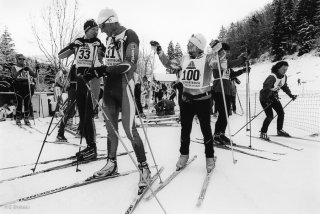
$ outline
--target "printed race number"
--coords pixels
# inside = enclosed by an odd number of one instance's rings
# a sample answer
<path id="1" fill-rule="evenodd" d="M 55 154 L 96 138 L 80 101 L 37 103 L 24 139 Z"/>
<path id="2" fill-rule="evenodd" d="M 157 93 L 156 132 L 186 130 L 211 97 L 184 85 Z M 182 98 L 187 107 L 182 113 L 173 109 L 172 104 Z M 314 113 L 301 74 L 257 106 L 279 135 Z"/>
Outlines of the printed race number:
<path id="1" fill-rule="evenodd" d="M 89 59 L 90 57 L 90 50 L 79 50 L 80 54 L 79 55 L 79 59 Z"/>
<path id="2" fill-rule="evenodd" d="M 183 75 L 181 80 L 189 80 L 198 81 L 200 77 L 200 71 L 196 69 L 195 70 L 191 69 L 189 70 L 185 70 L 183 71 Z"/>

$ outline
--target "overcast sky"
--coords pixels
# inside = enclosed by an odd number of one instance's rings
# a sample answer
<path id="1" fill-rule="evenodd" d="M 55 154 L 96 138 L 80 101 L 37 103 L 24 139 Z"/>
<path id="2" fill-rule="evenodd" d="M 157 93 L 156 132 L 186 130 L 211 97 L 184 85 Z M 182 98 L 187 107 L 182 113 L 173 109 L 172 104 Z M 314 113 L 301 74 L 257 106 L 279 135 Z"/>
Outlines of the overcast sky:
<path id="1" fill-rule="evenodd" d="M 272 2 L 272 0 L 197 0 L 193 1 L 187 0 L 160 0 L 156 1 L 150 0 L 79 0 L 80 12 L 81 17 L 85 20 L 91 18 L 96 19 L 100 10 L 107 7 L 112 8 L 117 12 L 120 22 L 123 26 L 133 29 L 138 34 L 142 46 L 147 46 L 150 40 L 158 40 L 165 48 L 172 39 L 175 45 L 179 41 L 183 51 L 186 51 L 186 45 L 189 38 L 193 33 L 203 33 L 209 42 L 212 38 L 217 38 L 221 26 L 229 26 L 231 22 L 236 22 L 241 20 L 253 13 L 255 11 L 260 10 L 267 4 Z M 31 17 L 41 21 L 40 15 L 45 6 L 49 4 L 52 0 L 0 0 L 0 33 L 2 34 L 5 26 L 7 26 L 16 46 L 16 50 L 27 55 L 37 55 L 41 53 L 36 44 L 31 29 Z"/>

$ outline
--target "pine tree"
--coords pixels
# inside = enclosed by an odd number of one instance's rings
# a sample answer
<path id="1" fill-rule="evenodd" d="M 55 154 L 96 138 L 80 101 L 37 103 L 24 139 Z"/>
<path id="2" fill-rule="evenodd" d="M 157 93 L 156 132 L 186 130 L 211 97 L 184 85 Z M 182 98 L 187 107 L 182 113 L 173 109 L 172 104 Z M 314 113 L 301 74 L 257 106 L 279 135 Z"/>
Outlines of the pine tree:
<path id="1" fill-rule="evenodd" d="M 284 30 L 284 48 L 287 53 L 292 54 L 294 53 L 295 49 L 295 45 L 294 40 L 296 29 L 294 17 L 293 13 L 294 11 L 294 5 L 292 0 L 286 0 L 284 4 L 283 12 L 284 16 L 284 26 L 283 24 Z"/>
<path id="2" fill-rule="evenodd" d="M 315 42 L 315 31 L 316 33 L 315 27 L 314 25 L 307 23 L 309 22 L 305 19 L 303 23 L 299 26 L 299 30 L 298 34 L 300 41 L 300 47 L 299 51 L 298 56 L 300 56 L 304 54 L 309 52 L 312 49 Z"/>
<path id="3" fill-rule="evenodd" d="M 221 27 L 218 38 L 219 41 L 226 41 L 227 37 L 227 34 L 228 32 L 226 28 L 223 27 L 225 26 L 221 26 Z"/>
<path id="4" fill-rule="evenodd" d="M 276 0 L 274 3 L 274 19 L 272 31 L 271 48 L 271 53 L 274 57 L 274 61 L 278 61 L 279 60 L 284 56 L 285 52 L 283 47 L 284 39 L 284 26 L 282 12 L 282 5 L 281 0 Z"/>
<path id="5" fill-rule="evenodd" d="M 316 17 L 318 6 L 318 0 L 301 0 L 297 3 L 296 10 L 296 16 L 297 34 L 298 36 L 297 41 L 300 47 L 299 51 L 299 55 L 301 55 L 308 52 L 314 47 L 316 34 L 317 33 L 316 24 Z"/>
<path id="6" fill-rule="evenodd" d="M 174 48 L 173 43 L 171 40 L 168 46 L 167 53 L 167 55 L 169 60 L 171 60 L 175 58 L 175 52 Z M 168 68 L 166 68 L 166 73 L 173 73 L 173 70 Z"/>
<path id="7" fill-rule="evenodd" d="M 11 35 L 8 31 L 7 26 L 0 38 L 0 63 L 7 63 L 14 62 L 15 56 L 15 48 L 14 50 L 15 45 L 13 42 L 13 38 L 12 40 Z"/>
<path id="8" fill-rule="evenodd" d="M 181 58 L 183 54 L 181 48 L 180 44 L 178 43 L 177 42 L 174 50 L 174 57 L 175 59 L 180 58 Z"/>
<path id="9" fill-rule="evenodd" d="M 171 60 L 175 58 L 174 53 L 174 48 L 173 43 L 171 40 L 168 46 L 167 53 L 167 57 L 168 55 L 169 60 Z"/>

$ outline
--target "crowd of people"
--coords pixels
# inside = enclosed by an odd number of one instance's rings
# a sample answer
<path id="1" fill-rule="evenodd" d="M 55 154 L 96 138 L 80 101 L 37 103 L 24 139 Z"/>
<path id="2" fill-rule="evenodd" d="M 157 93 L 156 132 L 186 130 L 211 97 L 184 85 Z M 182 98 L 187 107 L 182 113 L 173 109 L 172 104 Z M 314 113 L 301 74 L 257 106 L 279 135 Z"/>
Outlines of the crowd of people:
<path id="1" fill-rule="evenodd" d="M 248 56 L 244 53 L 234 60 L 230 60 L 230 46 L 226 43 L 214 40 L 209 43 L 211 51 L 206 54 L 207 40 L 201 33 L 194 34 L 190 37 L 187 46 L 188 53 L 173 61 L 168 59 L 159 42 L 150 41 L 151 46 L 155 49 L 162 64 L 177 74 L 177 80 L 168 87 L 158 81 L 150 82 L 146 76 L 136 83 L 134 81 L 134 72 L 136 71 L 139 52 L 139 37 L 135 31 L 122 26 L 116 13 L 113 9 L 107 8 L 99 12 L 97 21 L 91 19 L 84 22 L 84 35 L 76 39 L 59 52 L 58 57 L 62 59 L 74 55 L 74 60 L 68 74 L 66 70 L 60 70 L 56 76 L 55 87 L 56 99 L 59 107 L 64 106 L 64 111 L 57 137 L 58 141 L 68 141 L 64 135 L 64 130 L 68 120 L 74 116 L 77 107 L 80 119 L 79 126 L 80 135 L 86 140 L 87 147 L 76 154 L 79 161 L 97 159 L 96 132 L 94 118 L 95 112 L 99 106 L 99 99 L 103 99 L 102 110 L 106 124 L 108 153 L 106 163 L 102 168 L 94 173 L 94 177 L 102 177 L 114 175 L 118 170 L 117 156 L 118 142 L 118 127 L 119 115 L 121 111 L 121 122 L 127 137 L 131 141 L 140 171 L 139 188 L 146 187 L 151 175 L 145 149 L 139 133 L 134 124 L 135 115 L 144 116 L 144 108 L 148 108 L 152 99 L 157 109 L 163 109 L 164 105 L 174 107 L 176 97 L 180 110 L 181 129 L 180 138 L 180 155 L 176 164 L 177 170 L 182 169 L 186 165 L 189 158 L 190 137 L 194 116 L 198 118 L 204 139 L 204 151 L 206 159 L 206 171 L 210 172 L 214 166 L 214 144 L 227 145 L 231 143 L 225 133 L 231 111 L 236 112 L 235 98 L 236 94 L 236 84 L 240 83 L 236 76 L 250 72 L 250 67 L 235 71 L 231 68 L 242 66 L 248 61 Z M 273 117 L 272 108 L 278 113 L 277 127 L 279 135 L 286 136 L 290 135 L 283 130 L 284 113 L 277 93 L 281 87 L 293 100 L 298 96 L 292 95 L 286 83 L 287 78 L 285 74 L 288 68 L 288 62 L 282 61 L 275 64 L 271 70 L 271 74 L 266 80 L 260 93 L 260 102 L 267 116 L 261 129 L 261 138 L 268 140 L 267 129 Z M 19 53 L 16 57 L 16 63 L 12 68 L 13 85 L 17 103 L 16 116 L 16 123 L 20 125 L 23 118 L 26 125 L 30 125 L 28 118 L 30 111 L 30 101 L 34 91 L 34 78 L 37 78 L 37 73 L 25 63 L 25 57 Z M 211 117 L 213 105 L 218 117 L 214 128 L 211 127 Z M 68 91 L 68 98 L 66 102 L 62 103 L 61 92 L 67 85 Z M 97 38 L 99 29 L 107 36 L 105 42 Z M 103 90 L 99 88 L 102 80 L 104 84 Z M 171 110 L 166 114 L 175 114 Z M 144 98 L 143 106 L 141 94 Z"/>

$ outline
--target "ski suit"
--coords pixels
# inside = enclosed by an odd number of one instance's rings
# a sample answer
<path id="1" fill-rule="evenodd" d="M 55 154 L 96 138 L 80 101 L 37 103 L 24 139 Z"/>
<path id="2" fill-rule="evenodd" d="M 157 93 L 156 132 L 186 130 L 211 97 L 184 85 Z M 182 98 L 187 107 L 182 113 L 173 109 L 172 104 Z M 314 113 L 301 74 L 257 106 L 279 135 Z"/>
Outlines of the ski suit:
<path id="1" fill-rule="evenodd" d="M 80 121 L 80 125 L 79 127 L 81 135 L 85 137 L 88 147 L 96 147 L 94 116 L 93 110 L 95 102 L 93 102 L 91 94 L 87 88 L 87 84 L 84 80 L 81 75 L 85 74 L 91 69 L 95 67 L 100 67 L 101 65 L 98 59 L 97 52 L 98 48 L 103 48 L 103 44 L 101 42 L 98 38 L 87 39 L 84 37 L 75 39 L 83 43 L 83 45 L 78 47 L 76 53 L 75 57 L 74 64 L 76 68 L 77 79 L 76 92 L 76 102 L 79 113 Z M 74 49 L 71 44 L 59 52 L 59 55 L 63 55 L 67 52 Z"/>
<path id="2" fill-rule="evenodd" d="M 32 111 L 30 93 L 32 97 L 33 93 L 34 95 L 35 84 L 34 86 L 33 78 L 37 78 L 37 74 L 30 69 L 29 67 L 25 67 L 13 66 L 12 69 L 12 75 L 14 80 L 13 85 L 17 103 L 17 107 L 16 112 L 17 119 L 21 119 L 22 115 L 24 118 L 28 118 L 33 112 L 29 112 Z M 24 114 L 22 114 L 22 104 L 24 107 Z"/>
<path id="3" fill-rule="evenodd" d="M 194 116 L 197 115 L 199 120 L 202 133 L 204 138 L 205 154 L 206 158 L 210 158 L 214 157 L 213 140 L 210 122 L 210 107 L 211 89 L 210 84 L 212 80 L 212 67 L 213 55 L 206 55 L 204 54 L 197 58 L 192 58 L 188 55 L 184 55 L 175 62 L 170 61 L 162 50 L 159 54 L 159 59 L 166 68 L 175 69 L 178 65 L 183 69 L 180 71 L 179 80 L 183 84 L 182 100 L 180 106 L 181 128 L 181 142 L 180 151 L 181 155 L 189 155 L 190 139 L 190 135 Z"/>
<path id="4" fill-rule="evenodd" d="M 284 121 L 284 113 L 283 108 L 278 96 L 278 92 L 281 88 L 291 99 L 293 96 L 287 84 L 287 76 L 276 73 L 271 73 L 266 79 L 263 84 L 263 88 L 260 91 L 260 102 L 267 116 L 264 121 L 261 130 L 261 132 L 265 133 L 268 131 L 268 127 L 271 122 L 273 118 L 273 113 L 272 109 L 274 109 L 276 112 L 278 116 L 277 121 L 277 130 L 282 130 Z M 268 107 L 266 107 L 270 104 L 272 104 Z"/>
<path id="5" fill-rule="evenodd" d="M 213 71 L 214 79 L 212 88 L 213 94 L 213 98 L 215 102 L 215 113 L 216 109 L 219 114 L 218 118 L 215 124 L 215 129 L 214 134 L 219 134 L 223 133 L 224 135 L 227 125 L 227 120 L 224 103 L 221 83 L 220 80 L 220 76 L 217 61 L 213 65 Z M 245 59 L 240 58 L 236 60 L 231 61 L 226 59 L 226 55 L 220 56 L 221 75 L 223 86 L 226 102 L 227 109 L 227 113 L 230 112 L 230 99 L 232 92 L 231 81 L 230 79 L 234 78 L 240 75 L 246 71 L 245 69 L 240 70 L 235 72 L 230 68 L 234 67 L 239 66 L 245 62 Z"/>
<path id="6" fill-rule="evenodd" d="M 138 161 L 143 163 L 146 159 L 143 143 L 134 123 L 135 112 L 134 95 L 134 72 L 136 69 L 139 51 L 139 39 L 136 33 L 132 29 L 128 29 L 115 36 L 106 38 L 106 54 L 104 59 L 104 63 L 107 67 L 103 72 L 107 74 L 104 85 L 104 93 L 103 97 L 104 105 L 104 111 L 110 121 L 106 120 L 106 126 L 108 133 L 108 138 L 107 142 L 108 146 L 108 157 L 114 159 L 115 159 L 118 145 L 118 138 L 113 129 L 114 127 L 118 132 L 118 121 L 119 113 L 121 110 L 122 122 L 123 127 L 128 138 L 131 142 Z"/>

